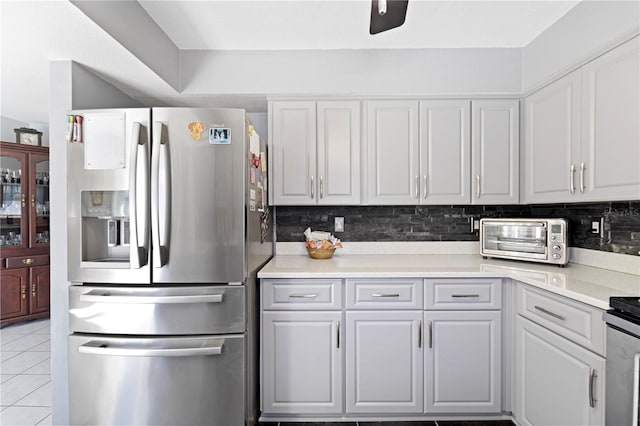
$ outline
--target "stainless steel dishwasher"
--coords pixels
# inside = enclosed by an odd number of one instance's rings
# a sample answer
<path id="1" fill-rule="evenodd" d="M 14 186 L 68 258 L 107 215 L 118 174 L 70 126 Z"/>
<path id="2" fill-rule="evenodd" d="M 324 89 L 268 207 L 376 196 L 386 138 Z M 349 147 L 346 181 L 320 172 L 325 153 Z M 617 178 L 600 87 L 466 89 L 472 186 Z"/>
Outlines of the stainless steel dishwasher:
<path id="1" fill-rule="evenodd" d="M 84 285 L 70 287 L 70 323 L 73 334 L 69 336 L 70 388 L 70 418 L 72 424 L 150 425 L 239 425 L 245 422 L 245 379 L 244 286 L 136 287 L 105 287 Z"/>
<path id="2" fill-rule="evenodd" d="M 606 393 L 605 422 L 606 426 L 640 426 L 639 414 L 640 400 L 640 297 L 610 297 L 610 303 L 611 309 L 602 316 L 607 323 Z"/>

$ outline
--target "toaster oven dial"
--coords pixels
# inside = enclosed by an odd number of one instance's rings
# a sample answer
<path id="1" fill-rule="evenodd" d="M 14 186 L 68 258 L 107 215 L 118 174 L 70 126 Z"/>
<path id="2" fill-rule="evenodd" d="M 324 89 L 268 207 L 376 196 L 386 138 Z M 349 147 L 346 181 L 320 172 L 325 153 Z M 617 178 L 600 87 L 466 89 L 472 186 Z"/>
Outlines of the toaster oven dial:
<path id="1" fill-rule="evenodd" d="M 562 248 L 558 245 L 553 245 L 552 248 L 553 251 L 560 251 L 561 249 Z"/>
<path id="2" fill-rule="evenodd" d="M 557 253 L 553 253 L 552 255 L 553 259 L 560 259 L 561 257 L 561 255 Z"/>

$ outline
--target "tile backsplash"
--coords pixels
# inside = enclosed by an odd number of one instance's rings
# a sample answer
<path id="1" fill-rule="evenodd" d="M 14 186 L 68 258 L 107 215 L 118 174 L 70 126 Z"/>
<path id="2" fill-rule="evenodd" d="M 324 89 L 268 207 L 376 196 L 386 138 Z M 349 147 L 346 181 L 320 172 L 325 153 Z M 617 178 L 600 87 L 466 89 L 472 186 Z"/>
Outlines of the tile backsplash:
<path id="1" fill-rule="evenodd" d="M 619 202 L 582 203 L 575 204 L 456 206 L 447 205 L 431 206 L 331 206 L 303 207 L 279 206 L 275 208 L 275 221 L 277 242 L 303 241 L 303 232 L 307 227 L 333 232 L 335 216 L 344 216 L 345 232 L 335 233 L 337 237 L 346 242 L 351 241 L 479 241 L 478 231 L 471 231 L 471 218 L 498 217 L 560 217 L 569 219 L 570 246 L 640 256 L 640 201 L 623 201 Z M 591 223 L 602 219 L 604 224 L 603 236 L 591 232 Z"/>

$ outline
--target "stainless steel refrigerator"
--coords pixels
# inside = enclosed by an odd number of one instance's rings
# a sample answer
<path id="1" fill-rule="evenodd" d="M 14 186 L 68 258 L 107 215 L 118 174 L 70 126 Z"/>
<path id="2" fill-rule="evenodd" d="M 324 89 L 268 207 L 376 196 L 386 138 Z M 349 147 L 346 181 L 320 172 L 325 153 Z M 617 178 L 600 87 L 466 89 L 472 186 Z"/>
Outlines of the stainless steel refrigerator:
<path id="1" fill-rule="evenodd" d="M 70 316 L 69 356 L 70 420 L 72 424 L 216 425 L 253 424 L 257 419 L 257 270 L 271 258 L 273 252 L 267 196 L 266 147 L 249 122 L 244 110 L 212 108 L 158 108 L 146 109 L 69 111 L 67 144 L 68 190 L 68 260 Z"/>

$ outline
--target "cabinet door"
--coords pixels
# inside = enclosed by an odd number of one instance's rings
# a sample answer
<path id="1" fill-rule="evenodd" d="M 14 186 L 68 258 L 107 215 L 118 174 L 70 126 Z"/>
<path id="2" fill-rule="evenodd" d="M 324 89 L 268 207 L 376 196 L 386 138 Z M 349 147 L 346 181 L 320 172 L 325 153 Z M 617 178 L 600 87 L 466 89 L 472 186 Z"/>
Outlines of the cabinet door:
<path id="1" fill-rule="evenodd" d="M 423 413 L 423 355 L 421 329 L 422 311 L 378 311 L 374 312 L 346 312 L 347 331 L 346 356 L 346 413 Z"/>
<path id="2" fill-rule="evenodd" d="M 31 299 L 30 304 L 30 313 L 48 312 L 50 304 L 50 269 L 49 265 L 44 266 L 34 267 L 30 268 Z"/>
<path id="3" fill-rule="evenodd" d="M 471 200 L 472 204 L 517 204 L 519 200 L 519 100 L 492 100 L 472 101 L 472 191 Z"/>
<path id="4" fill-rule="evenodd" d="M 318 176 L 317 181 L 318 204 L 331 205 L 339 205 L 360 204 L 361 200 L 360 185 L 360 147 L 361 143 L 360 132 L 360 101 L 355 101 L 317 102 L 317 172 Z"/>
<path id="5" fill-rule="evenodd" d="M 12 251 L 27 248 L 29 244 L 29 226 L 27 202 L 29 188 L 28 181 L 28 154 L 5 146 L 12 144 L 6 143 L 2 149 L 0 157 L 0 245 L 5 255 L 9 255 L 7 251 Z"/>
<path id="6" fill-rule="evenodd" d="M 27 314 L 29 307 L 27 298 L 28 286 L 28 268 L 21 268 L 17 269 L 8 269 L 0 270 L 0 320 L 22 316 Z"/>
<path id="7" fill-rule="evenodd" d="M 312 101 L 280 101 L 272 103 L 271 125 L 273 161 L 272 188 L 274 192 L 274 205 L 303 205 L 316 204 L 317 195 L 315 188 L 317 179 L 316 172 L 316 103 Z"/>
<path id="8" fill-rule="evenodd" d="M 29 209 L 30 213 L 29 234 L 29 246 L 33 248 L 38 247 L 49 247 L 49 154 L 31 154 L 29 158 Z"/>
<path id="9" fill-rule="evenodd" d="M 400 205 L 415 204 L 419 202 L 419 159 L 418 118 L 419 106 L 418 101 L 371 101 L 367 102 L 367 146 L 368 204 L 375 205 Z"/>
<path id="10" fill-rule="evenodd" d="M 343 368 L 340 329 L 342 312 L 263 312 L 261 328 L 261 364 L 262 374 L 261 387 L 262 409 L 263 413 L 289 414 L 300 413 L 339 413 L 343 411 L 342 380 Z"/>
<path id="11" fill-rule="evenodd" d="M 424 313 L 426 326 L 425 373 L 425 412 L 430 413 L 462 413 L 501 412 L 501 311 L 462 311 L 432 312 L 428 311 Z"/>
<path id="12" fill-rule="evenodd" d="M 580 118 L 581 84 L 580 71 L 578 70 L 528 96 L 525 100 L 524 127 L 522 201 L 526 203 L 579 201 L 579 192 L 577 184 L 580 150 Z"/>
<path id="13" fill-rule="evenodd" d="M 516 358 L 515 362 L 516 380 L 516 405 L 515 414 L 519 424 L 526 425 L 602 425 L 604 421 L 604 382 L 605 360 L 598 356 L 528 320 L 518 316 L 516 320 Z"/>
<path id="14" fill-rule="evenodd" d="M 583 66 L 582 152 L 580 165 L 576 165 L 581 171 L 579 188 L 584 191 L 581 199 L 599 201 L 640 199 L 640 193 L 640 114 L 640 37 L 636 38 Z"/>
<path id="15" fill-rule="evenodd" d="M 470 102 L 466 100 L 432 100 L 434 101 L 420 101 L 420 203 L 425 204 L 468 204 L 470 200 L 470 160 L 471 156 L 470 135 Z"/>

